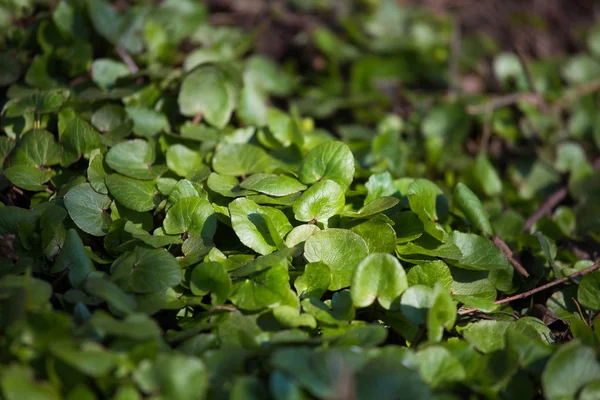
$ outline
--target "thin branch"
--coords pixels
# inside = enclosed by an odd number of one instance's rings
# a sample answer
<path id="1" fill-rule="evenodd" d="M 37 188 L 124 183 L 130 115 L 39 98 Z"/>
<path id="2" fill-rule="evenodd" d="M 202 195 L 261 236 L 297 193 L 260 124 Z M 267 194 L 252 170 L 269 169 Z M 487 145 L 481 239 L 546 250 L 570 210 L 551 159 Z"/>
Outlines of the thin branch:
<path id="1" fill-rule="evenodd" d="M 550 213 L 567 197 L 568 193 L 568 188 L 564 186 L 548 197 L 536 211 L 533 215 L 526 220 L 525 226 L 525 230 L 528 231 L 532 228 L 535 223 L 544 216 Z"/>
<path id="2" fill-rule="evenodd" d="M 560 112 L 568 105 L 579 98 L 589 94 L 591 94 L 600 90 L 600 78 L 599 78 L 583 84 L 576 87 L 560 99 L 555 102 L 552 106 L 552 110 L 555 112 Z"/>
<path id="3" fill-rule="evenodd" d="M 496 97 L 492 97 L 489 101 L 482 104 L 476 104 L 467 106 L 467 112 L 472 115 L 479 114 L 490 111 L 517 103 L 522 101 L 534 105 L 540 104 L 541 100 L 538 94 L 530 92 L 521 92 L 519 93 L 513 93 Z"/>
<path id="4" fill-rule="evenodd" d="M 584 269 L 562 278 L 553 281 L 546 284 L 533 289 L 526 292 L 515 295 L 499 300 L 495 301 L 495 304 L 506 304 L 516 300 L 521 300 L 543 291 L 571 280 L 578 277 L 585 275 L 594 271 L 600 269 L 600 261 L 596 261 L 593 265 L 589 267 Z M 469 308 L 457 311 L 459 315 L 464 315 L 476 312 L 482 312 L 475 308 Z"/>
<path id="5" fill-rule="evenodd" d="M 449 59 L 449 94 L 453 94 L 457 92 L 460 88 L 459 61 L 461 50 L 462 43 L 461 30 L 461 25 L 459 20 L 455 20 L 453 34 L 451 44 L 451 53 Z"/>
<path id="6" fill-rule="evenodd" d="M 583 322 L 589 327 L 589 326 L 583 314 L 582 310 L 578 301 L 573 297 L 571 297 L 572 300 L 576 306 L 578 310 L 578 312 Z"/>
<path id="7" fill-rule="evenodd" d="M 517 272 L 522 276 L 526 278 L 529 277 L 529 273 L 527 271 L 517 259 L 513 256 L 513 252 L 503 240 L 497 235 L 493 235 L 491 238 L 493 243 L 501 250 Z"/>
<path id="8" fill-rule="evenodd" d="M 130 70 L 132 74 L 136 74 L 140 71 L 137 65 L 133 59 L 128 53 L 121 45 L 117 45 L 115 48 L 116 51 L 119 56 L 129 69 Z"/>
<path id="9" fill-rule="evenodd" d="M 542 95 L 538 92 L 536 88 L 529 68 L 527 62 L 525 55 L 519 50 L 515 50 L 516 53 L 522 68 L 524 72 L 527 83 L 529 87 L 529 90 L 537 96 L 539 100 L 539 106 L 543 112 L 547 112 L 548 108 L 546 103 Z"/>

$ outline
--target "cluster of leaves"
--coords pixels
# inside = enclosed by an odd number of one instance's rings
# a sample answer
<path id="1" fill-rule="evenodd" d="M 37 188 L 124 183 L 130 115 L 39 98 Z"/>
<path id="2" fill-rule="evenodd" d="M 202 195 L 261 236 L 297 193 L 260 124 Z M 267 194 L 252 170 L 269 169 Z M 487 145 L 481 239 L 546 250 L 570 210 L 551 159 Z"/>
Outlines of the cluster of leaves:
<path id="1" fill-rule="evenodd" d="M 461 70 L 474 71 L 482 59 L 493 56 L 496 79 L 506 91 L 532 91 L 544 101 L 523 101 L 495 108 L 485 94 L 449 97 L 436 91 L 448 87 L 452 21 L 399 7 L 393 0 L 347 2 L 353 11 L 335 15 L 332 2 L 291 2 L 333 17 L 332 23 L 299 34 L 321 67 L 309 70 L 301 57 L 280 63 L 252 53 L 255 35 L 233 27 L 208 24 L 208 9 L 196 0 L 147 1 L 118 10 L 105 0 L 40 1 L 10 0 L 0 3 L 0 87 L 4 88 L 0 142 L 2 202 L 0 209 L 0 393 L 7 399 L 95 399 L 301 398 L 414 399 L 504 398 L 597 399 L 600 394 L 600 270 L 593 271 L 569 284 L 513 302 L 494 301 L 591 267 L 600 235 L 600 176 L 588 158 L 600 145 L 597 96 L 577 85 L 595 83 L 600 76 L 600 30 L 589 33 L 589 51 L 561 61 L 530 61 L 527 69 L 515 53 L 497 53 L 494 43 L 483 37 L 465 38 L 458 60 Z M 562 205 L 530 223 L 525 222 L 557 187 L 566 190 Z M 493 243 L 498 236 L 520 255 L 526 274 L 517 275 L 504 252 Z M 469 153 L 466 142 L 479 141 L 483 130 L 495 140 Z M 468 111 L 488 103 L 483 113 Z"/>

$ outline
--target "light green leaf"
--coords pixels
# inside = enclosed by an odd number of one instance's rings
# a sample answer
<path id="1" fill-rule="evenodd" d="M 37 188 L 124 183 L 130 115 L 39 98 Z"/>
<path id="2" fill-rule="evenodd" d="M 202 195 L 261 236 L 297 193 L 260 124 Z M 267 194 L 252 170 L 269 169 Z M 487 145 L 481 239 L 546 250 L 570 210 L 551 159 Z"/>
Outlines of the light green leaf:
<path id="1" fill-rule="evenodd" d="M 281 197 L 293 194 L 305 190 L 307 187 L 294 178 L 284 175 L 280 175 L 261 173 L 257 173 L 250 176 L 240 184 L 241 188 L 258 192 L 277 197 Z"/>
<path id="2" fill-rule="evenodd" d="M 152 145 L 148 142 L 142 139 L 135 139 L 118 143 L 110 149 L 106 155 L 106 163 L 113 169 L 121 174 L 132 178 L 150 180 L 155 178 L 165 172 L 167 168 L 163 165 L 153 166 L 155 158 L 155 151 Z"/>
<path id="3" fill-rule="evenodd" d="M 104 167 L 104 157 L 101 153 L 91 154 L 90 156 L 89 167 L 88 165 L 87 174 L 88 180 L 90 184 L 94 190 L 101 194 L 108 194 L 108 189 L 106 185 L 105 180 L 108 175 Z"/>
<path id="4" fill-rule="evenodd" d="M 504 348 L 506 343 L 505 334 L 510 325 L 511 322 L 499 320 L 482 320 L 469 324 L 462 332 L 464 339 L 475 347 L 480 351 L 484 353 L 490 353 Z"/>
<path id="5" fill-rule="evenodd" d="M 161 132 L 170 132 L 170 124 L 167 118 L 164 114 L 149 108 L 134 106 L 130 106 L 125 109 L 127 114 L 134 124 L 133 129 L 134 133 L 139 136 L 150 137 L 154 136 Z"/>
<path id="6" fill-rule="evenodd" d="M 213 168 L 215 172 L 225 175 L 240 176 L 248 175 L 260 172 L 265 172 L 270 169 L 270 158 L 266 152 L 261 148 L 250 144 L 227 144 L 219 147 L 216 152 L 213 158 Z"/>
<path id="7" fill-rule="evenodd" d="M 59 389 L 55 387 L 49 382 L 36 379 L 34 370 L 26 365 L 20 365 L 16 362 L 6 366 L 0 376 L 0 383 L 3 395 L 9 400 L 29 399 L 44 400 L 58 400 L 63 398 L 60 393 Z"/>
<path id="8" fill-rule="evenodd" d="M 299 169 L 299 178 L 302 183 L 307 184 L 313 184 L 325 179 L 332 180 L 342 187 L 343 190 L 347 190 L 353 179 L 355 167 L 354 166 L 354 157 L 349 148 L 345 143 L 334 141 L 327 141 L 315 147 L 308 152 L 302 162 Z"/>
<path id="9" fill-rule="evenodd" d="M 326 221 L 331 217 L 339 213 L 345 205 L 345 198 L 343 189 L 335 182 L 330 180 L 324 180 L 315 184 L 303 193 L 293 206 L 294 215 L 296 220 L 305 222 L 314 221 Z"/>
<path id="10" fill-rule="evenodd" d="M 129 209 L 140 212 L 148 211 L 155 208 L 155 197 L 157 193 L 155 181 L 145 181 L 128 177 L 120 174 L 111 174 L 106 177 L 106 184 L 111 195 L 121 204 Z"/>
<path id="11" fill-rule="evenodd" d="M 37 167 L 22 165 L 18 165 L 5 169 L 3 172 L 5 177 L 14 185 L 22 189 L 33 191 L 41 191 L 46 189 L 48 187 L 44 183 L 48 182 L 52 176 L 51 172 L 46 170 L 41 170 Z"/>
<path id="12" fill-rule="evenodd" d="M 111 202 L 110 198 L 106 195 L 95 192 L 89 183 L 84 183 L 73 187 L 67 193 L 64 198 L 64 202 L 70 216 L 73 221 L 80 229 L 89 234 L 96 236 L 105 236 L 111 223 L 111 218 L 107 211 Z"/>
<path id="13" fill-rule="evenodd" d="M 95 59 L 92 65 L 92 80 L 101 88 L 106 89 L 114 87 L 118 79 L 125 77 L 131 74 L 131 72 L 125 64 L 108 58 Z"/>
<path id="14" fill-rule="evenodd" d="M 431 287 L 426 286 L 419 284 L 411 286 L 403 293 L 400 303 L 400 309 L 403 315 L 415 324 L 424 324 L 427 320 L 427 315 L 432 305 L 433 295 L 433 291 Z"/>
<path id="15" fill-rule="evenodd" d="M 173 256 L 164 249 L 150 249 L 141 247 L 137 247 L 132 251 L 125 253 L 116 260 L 111 267 L 112 280 L 120 286 L 123 290 L 139 293 L 144 293 L 155 292 L 169 288 L 179 284 L 182 278 L 181 268 Z"/>
<path id="16" fill-rule="evenodd" d="M 185 177 L 193 170 L 203 165 L 202 157 L 198 152 L 194 151 L 183 145 L 179 144 L 176 144 L 169 147 L 166 153 L 166 161 L 168 168 L 180 176 Z"/>
<path id="17" fill-rule="evenodd" d="M 484 210 L 480 200 L 467 186 L 459 182 L 456 186 L 454 191 L 453 198 L 454 202 L 467 219 L 471 225 L 473 225 L 477 230 L 481 231 L 484 235 L 489 236 L 493 234 L 493 230 L 489 220 L 489 218 Z"/>
<path id="18" fill-rule="evenodd" d="M 497 196 L 502 192 L 503 184 L 496 170 L 485 153 L 479 153 L 474 164 L 474 175 L 486 196 Z"/>
<path id="19" fill-rule="evenodd" d="M 57 112 L 70 97 L 70 91 L 66 89 L 57 89 L 53 90 L 38 92 L 34 92 L 23 97 L 9 100 L 4 106 L 1 113 L 6 117 L 20 117 L 30 113 L 45 114 Z"/>
<path id="20" fill-rule="evenodd" d="M 354 272 L 350 291 L 353 303 L 355 307 L 360 308 L 368 307 L 377 299 L 380 305 L 385 309 L 398 308 L 400 301 L 400 295 L 408 288 L 408 284 L 405 271 L 399 261 L 394 257 L 388 254 L 382 253 L 375 253 L 369 255 L 359 263 Z"/>
<path id="21" fill-rule="evenodd" d="M 488 239 L 482 236 L 455 231 L 450 234 L 450 242 L 453 243 L 460 249 L 462 256 L 458 262 L 457 266 L 464 268 L 478 270 L 503 270 L 511 268 L 504 254 Z"/>
<path id="22" fill-rule="evenodd" d="M 242 243 L 260 254 L 266 255 L 276 250 L 279 244 L 283 244 L 283 237 L 293 228 L 282 211 L 273 208 L 261 206 L 248 199 L 241 198 L 235 200 L 229 204 L 229 209 L 232 226 L 236 234 Z"/>
<path id="23" fill-rule="evenodd" d="M 375 220 L 369 220 L 353 227 L 351 230 L 355 233 L 359 234 L 365 241 L 369 249 L 369 253 L 386 253 L 395 254 L 396 242 L 397 242 L 395 233 L 392 227 L 386 222 Z"/>
<path id="24" fill-rule="evenodd" d="M 317 323 L 315 318 L 309 314 L 301 314 L 297 308 L 289 306 L 278 306 L 273 309 L 273 315 L 277 321 L 285 327 L 292 328 L 297 328 L 304 327 L 313 329 L 317 327 Z"/>
<path id="25" fill-rule="evenodd" d="M 328 290 L 334 291 L 350 286 L 354 271 L 359 262 L 363 260 L 368 254 L 368 249 L 364 240 L 358 235 L 348 230 L 340 229 L 329 229 L 322 231 L 316 232 L 306 240 L 304 257 L 310 262 L 323 262 L 331 269 L 331 282 Z"/>
<path id="26" fill-rule="evenodd" d="M 221 69 L 213 65 L 205 65 L 194 70 L 186 76 L 182 83 L 178 98 L 179 109 L 182 114 L 186 116 L 194 116 L 198 114 L 202 114 L 205 120 L 216 127 L 221 129 L 225 127 L 229 121 L 237 103 L 237 94 L 236 83 Z"/>
<path id="27" fill-rule="evenodd" d="M 440 284 L 436 284 L 432 295 L 431 308 L 427 316 L 428 339 L 431 341 L 438 342 L 442 339 L 444 329 L 448 330 L 452 329 L 456 320 L 456 305 L 452 299 L 449 291 Z"/>
<path id="28" fill-rule="evenodd" d="M 545 397 L 551 400 L 560 400 L 575 399 L 578 391 L 587 384 L 592 381 L 600 379 L 600 366 L 597 360 L 595 350 L 582 344 L 578 341 L 573 341 L 560 347 L 548 362 L 542 375 L 542 386 Z"/>
<path id="29" fill-rule="evenodd" d="M 326 292 L 330 284 L 331 278 L 331 273 L 329 267 L 322 262 L 316 262 L 314 263 L 308 263 L 305 267 L 303 274 L 298 277 L 294 282 L 294 286 L 298 294 L 304 297 L 313 297 L 317 299 L 320 299 L 322 295 Z"/>
<path id="30" fill-rule="evenodd" d="M 423 379 L 434 387 L 437 387 L 449 382 L 458 382 L 463 380 L 467 377 L 465 369 L 459 360 L 447 349 L 438 345 L 439 346 L 431 346 L 418 351 L 415 355 L 419 365 L 419 370 Z"/>
<path id="31" fill-rule="evenodd" d="M 397 205 L 401 201 L 397 198 L 388 196 L 384 196 L 376 199 L 366 204 L 357 211 L 348 211 L 343 213 L 344 216 L 352 217 L 357 218 L 368 218 L 392 208 Z"/>
<path id="32" fill-rule="evenodd" d="M 453 280 L 450 270 L 444 262 L 437 260 L 439 261 L 428 262 L 416 265 L 409 270 L 407 274 L 407 279 L 410 287 L 418 284 L 428 286 L 432 288 L 434 287 L 436 282 L 440 282 L 441 285 L 447 289 L 451 289 Z"/>
<path id="33" fill-rule="evenodd" d="M 163 353 L 159 354 L 154 362 L 152 371 L 162 398 L 167 399 L 190 400 L 204 399 L 209 388 L 209 374 L 206 367 L 200 358 L 172 352 L 174 353 Z"/>
<path id="34" fill-rule="evenodd" d="M 186 232 L 191 236 L 199 236 L 210 239 L 214 236 L 216 229 L 216 215 L 214 210 L 210 203 L 204 199 L 196 197 L 186 197 L 176 202 L 169 210 L 164 221 L 164 229 L 167 234 L 180 234 Z"/>
<path id="35" fill-rule="evenodd" d="M 417 179 L 410 185 L 407 193 L 411 210 L 418 215 L 424 226 L 425 231 L 438 240 L 444 242 L 446 239 L 447 235 L 443 228 L 437 223 L 440 217 L 448 210 L 447 201 L 439 187 L 432 182 L 424 179 Z"/>
<path id="36" fill-rule="evenodd" d="M 581 280 L 578 287 L 577 296 L 578 301 L 585 307 L 595 310 L 600 310 L 600 269 L 592 272 L 585 275 Z"/>
<path id="37" fill-rule="evenodd" d="M 241 309 L 249 311 L 256 311 L 283 305 L 288 305 L 293 306 L 297 301 L 295 295 L 289 287 L 289 280 L 287 267 L 283 265 L 277 265 L 234 284 L 230 299 L 234 305 Z"/>

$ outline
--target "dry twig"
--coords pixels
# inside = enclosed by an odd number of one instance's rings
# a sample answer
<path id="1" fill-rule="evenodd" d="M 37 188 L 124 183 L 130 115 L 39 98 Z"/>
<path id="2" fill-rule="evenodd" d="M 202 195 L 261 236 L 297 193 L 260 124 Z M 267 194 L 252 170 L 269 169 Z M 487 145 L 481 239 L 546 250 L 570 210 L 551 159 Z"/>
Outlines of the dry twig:
<path id="1" fill-rule="evenodd" d="M 497 235 L 493 235 L 491 238 L 493 243 L 501 250 L 517 272 L 522 276 L 526 278 L 529 277 L 529 273 L 527 271 L 517 259 L 513 256 L 513 252 L 503 240 Z"/>
<path id="2" fill-rule="evenodd" d="M 589 267 L 562 278 L 552 281 L 544 285 L 535 288 L 526 292 L 515 295 L 499 300 L 495 301 L 495 304 L 506 304 L 516 300 L 524 299 L 538 293 L 571 280 L 578 277 L 585 275 L 594 271 L 600 269 L 600 260 Z M 468 308 L 457 311 L 459 315 L 465 315 L 481 311 L 475 308 Z"/>
<path id="3" fill-rule="evenodd" d="M 567 197 L 568 193 L 568 189 L 565 185 L 548 197 L 536 211 L 533 215 L 528 218 L 525 223 L 525 230 L 528 231 L 532 228 L 535 223 L 544 216 L 550 213 Z"/>

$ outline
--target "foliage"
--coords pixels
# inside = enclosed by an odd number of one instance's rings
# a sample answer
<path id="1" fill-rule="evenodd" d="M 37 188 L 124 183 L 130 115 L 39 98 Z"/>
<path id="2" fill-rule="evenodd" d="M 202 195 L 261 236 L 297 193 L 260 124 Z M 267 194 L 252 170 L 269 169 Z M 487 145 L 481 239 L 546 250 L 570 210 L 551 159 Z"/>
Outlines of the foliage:
<path id="1" fill-rule="evenodd" d="M 464 38 L 460 56 L 452 51 L 453 20 L 399 7 L 394 0 L 353 1 L 351 14 L 337 13 L 333 1 L 294 2 L 330 23 L 297 34 L 309 52 L 274 61 L 256 51 L 256 34 L 233 26 L 210 25 L 210 8 L 195 0 L 138 1 L 118 9 L 106 0 L 9 0 L 0 3 L 1 168 L 0 247 L 0 390 L 4 399 L 92 399 L 307 398 L 406 399 L 510 398 L 595 399 L 600 395 L 600 269 L 587 273 L 600 243 L 600 175 L 590 158 L 600 146 L 597 94 L 588 89 L 600 80 L 598 28 L 585 39 L 591 51 L 562 60 L 529 60 L 526 70 L 516 53 L 499 53 L 493 43 L 480 37 Z M 465 74 L 485 59 L 492 59 L 499 88 L 524 95 L 506 106 L 483 94 L 446 95 L 452 56 Z M 583 276 L 532 295 L 517 295 L 579 271 Z M 529 219 L 557 191 L 563 197 L 539 218 Z M 519 256 L 528 276 L 515 273 L 512 257 L 498 240 Z M 266 11 L 279 24 L 294 5 Z"/>

